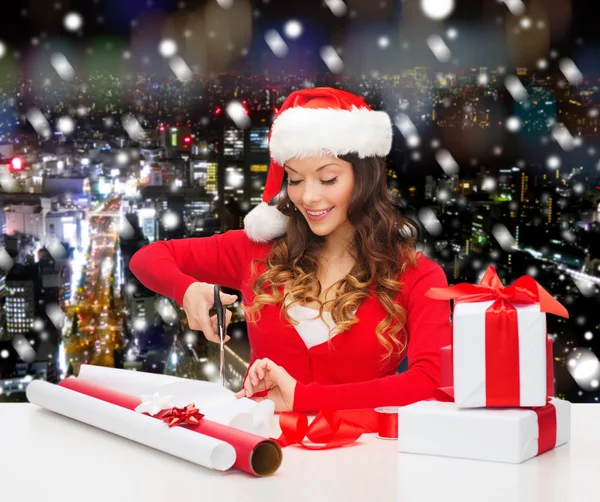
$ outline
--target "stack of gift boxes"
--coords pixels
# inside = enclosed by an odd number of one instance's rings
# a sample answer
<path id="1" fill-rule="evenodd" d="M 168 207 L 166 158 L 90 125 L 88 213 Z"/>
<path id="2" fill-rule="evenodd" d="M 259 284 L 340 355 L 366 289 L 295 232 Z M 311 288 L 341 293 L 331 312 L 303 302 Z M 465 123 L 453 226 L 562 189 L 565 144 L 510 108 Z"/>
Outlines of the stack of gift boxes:
<path id="1" fill-rule="evenodd" d="M 516 463 L 520 463 L 570 441 L 570 403 L 554 397 L 552 341 L 547 334 L 546 313 L 568 317 L 567 310 L 530 277 L 521 277 L 509 287 L 504 287 L 493 267 L 489 267 L 479 285 L 465 284 L 429 290 L 428 296 L 443 301 L 454 300 L 452 345 L 441 349 L 441 385 L 434 399 L 418 402 L 398 409 L 398 446 L 400 452 L 425 454 Z"/>

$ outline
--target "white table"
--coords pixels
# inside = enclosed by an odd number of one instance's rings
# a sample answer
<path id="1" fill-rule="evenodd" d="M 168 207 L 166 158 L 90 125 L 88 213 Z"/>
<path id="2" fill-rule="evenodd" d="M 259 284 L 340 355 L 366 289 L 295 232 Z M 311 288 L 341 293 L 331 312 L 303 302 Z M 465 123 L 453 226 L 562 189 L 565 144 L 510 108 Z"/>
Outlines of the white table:
<path id="1" fill-rule="evenodd" d="M 572 407 L 572 442 L 519 465 L 396 453 L 395 440 L 379 440 L 371 434 L 363 436 L 355 445 L 324 451 L 309 451 L 295 447 L 285 447 L 282 466 L 274 476 L 257 478 L 235 470 L 224 473 L 212 471 L 29 404 L 1 404 L 0 409 L 0 492 L 2 500 L 45 501 L 142 501 L 146 502 L 193 501 L 310 501 L 378 501 L 553 502 L 596 502 L 600 500 L 600 405 L 577 404 Z M 273 436 L 280 431 L 274 420 Z"/>

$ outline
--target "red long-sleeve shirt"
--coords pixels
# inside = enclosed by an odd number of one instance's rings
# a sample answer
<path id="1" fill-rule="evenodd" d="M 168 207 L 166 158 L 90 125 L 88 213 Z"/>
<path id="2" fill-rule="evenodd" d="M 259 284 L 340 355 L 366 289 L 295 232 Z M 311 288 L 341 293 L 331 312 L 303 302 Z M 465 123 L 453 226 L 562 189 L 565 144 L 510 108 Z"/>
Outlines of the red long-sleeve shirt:
<path id="1" fill-rule="evenodd" d="M 406 270 L 402 277 L 404 287 L 395 300 L 407 309 L 408 316 L 406 326 L 409 341 L 407 351 L 382 365 L 381 357 L 385 352 L 375 334 L 376 327 L 387 313 L 374 294 L 363 300 L 355 314 L 360 320 L 349 331 L 338 334 L 331 341 L 307 348 L 295 327 L 280 316 L 280 305 L 266 306 L 261 309 L 261 319 L 257 324 L 248 322 L 248 334 L 251 347 L 251 364 L 257 359 L 266 357 L 285 368 L 297 382 L 294 399 L 294 412 L 314 412 L 324 409 L 355 409 L 405 405 L 432 397 L 434 389 L 439 386 L 440 368 L 440 347 L 451 344 L 450 303 L 429 299 L 425 295 L 429 288 L 447 286 L 445 274 L 438 264 L 419 253 L 417 265 Z M 146 246 L 137 252 L 130 261 L 130 269 L 145 286 L 159 294 L 172 298 L 181 306 L 186 289 L 196 281 L 218 284 L 241 291 L 245 305 L 251 304 L 254 298 L 250 276 L 251 259 L 265 259 L 273 244 L 252 242 L 242 230 L 231 230 L 211 237 L 159 241 Z M 408 370 L 400 374 L 395 374 L 400 362 L 406 355 L 409 362 Z M 257 267 L 258 274 L 264 272 L 265 264 Z"/>

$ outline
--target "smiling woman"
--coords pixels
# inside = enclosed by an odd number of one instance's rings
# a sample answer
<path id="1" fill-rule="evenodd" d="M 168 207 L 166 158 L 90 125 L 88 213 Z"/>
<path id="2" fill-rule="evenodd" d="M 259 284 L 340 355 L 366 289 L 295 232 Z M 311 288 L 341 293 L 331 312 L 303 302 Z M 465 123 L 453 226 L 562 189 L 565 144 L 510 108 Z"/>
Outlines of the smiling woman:
<path id="1" fill-rule="evenodd" d="M 388 188 L 385 157 L 390 151 L 392 139 L 391 121 L 385 112 L 371 110 L 359 96 L 331 88 L 314 88 L 293 92 L 286 100 L 272 126 L 269 145 L 272 159 L 261 203 L 244 218 L 245 228 L 206 238 L 156 242 L 140 250 L 130 261 L 130 268 L 148 288 L 175 299 L 185 309 L 188 318 L 210 330 L 209 303 L 198 282 L 216 283 L 242 291 L 251 347 L 250 367 L 238 396 L 273 399 L 278 411 L 291 410 L 313 412 L 323 408 L 340 409 L 403 405 L 431 397 L 439 384 L 439 348 L 450 343 L 450 304 L 429 299 L 424 295 L 430 288 L 448 285 L 441 267 L 417 252 L 410 221 L 394 209 Z M 399 364 L 408 355 L 409 370 L 397 375 Z"/>

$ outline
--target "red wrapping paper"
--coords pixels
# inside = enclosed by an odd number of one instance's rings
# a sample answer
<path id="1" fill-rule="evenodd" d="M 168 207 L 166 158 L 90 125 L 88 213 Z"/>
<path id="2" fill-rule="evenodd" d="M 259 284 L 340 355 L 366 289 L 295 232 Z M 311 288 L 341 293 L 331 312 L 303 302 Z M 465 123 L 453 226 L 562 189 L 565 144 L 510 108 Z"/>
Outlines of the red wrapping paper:
<path id="1" fill-rule="evenodd" d="M 275 441 L 268 439 L 202 418 L 197 425 L 186 424 L 184 423 L 179 425 L 194 431 L 226 442 L 232 445 L 236 452 L 235 468 L 257 476 L 262 476 L 271 474 L 279 468 L 282 458 L 281 448 Z M 137 397 L 102 387 L 70 376 L 58 384 L 63 387 L 133 411 L 143 402 Z"/>

